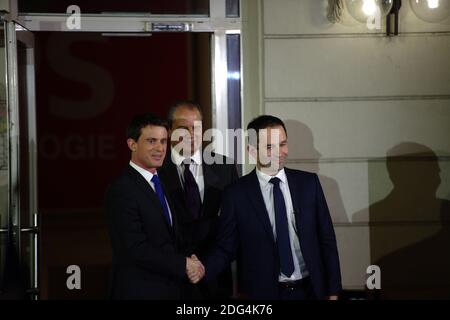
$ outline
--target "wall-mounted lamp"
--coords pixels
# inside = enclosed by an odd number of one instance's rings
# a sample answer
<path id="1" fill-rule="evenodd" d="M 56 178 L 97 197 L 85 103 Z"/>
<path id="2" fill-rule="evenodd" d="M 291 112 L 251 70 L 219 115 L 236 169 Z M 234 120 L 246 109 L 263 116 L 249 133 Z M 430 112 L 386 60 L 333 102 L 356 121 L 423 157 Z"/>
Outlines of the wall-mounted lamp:
<path id="1" fill-rule="evenodd" d="M 389 36 L 391 35 L 392 17 L 394 20 L 394 35 L 398 35 L 399 33 L 399 11 L 401 7 L 402 3 L 401 0 L 393 0 L 393 4 L 391 9 L 386 19 L 386 35 Z"/>
<path id="2" fill-rule="evenodd" d="M 417 17 L 424 21 L 433 23 L 441 21 L 449 17 L 450 13 L 450 0 L 410 0 L 410 4 L 413 11 Z"/>
<path id="3" fill-rule="evenodd" d="M 349 14 L 358 21 L 366 24 L 371 30 L 375 25 L 379 30 L 381 27 L 381 19 L 386 18 L 386 33 L 388 36 L 392 35 L 391 27 L 394 27 L 393 35 L 398 35 L 399 31 L 399 11 L 402 5 L 402 0 L 345 0 L 345 5 Z M 450 0 L 409 0 L 412 9 L 417 17 L 427 22 L 438 22 L 450 17 Z M 344 0 L 328 0 L 328 11 L 327 16 L 329 20 L 334 23 L 341 21 Z"/>
<path id="4" fill-rule="evenodd" d="M 386 18 L 386 33 L 389 37 L 392 33 L 391 31 L 392 21 L 391 21 L 393 17 L 394 21 L 394 34 L 398 36 L 399 10 L 401 6 L 401 0 L 345 0 L 347 9 L 350 14 L 358 21 L 370 25 L 373 19 L 380 29 L 381 27 L 381 19 Z"/>
<path id="5" fill-rule="evenodd" d="M 393 0 L 345 0 L 346 7 L 351 16 L 361 23 L 365 23 L 373 17 L 380 19 L 386 17 L 389 13 L 393 5 Z"/>

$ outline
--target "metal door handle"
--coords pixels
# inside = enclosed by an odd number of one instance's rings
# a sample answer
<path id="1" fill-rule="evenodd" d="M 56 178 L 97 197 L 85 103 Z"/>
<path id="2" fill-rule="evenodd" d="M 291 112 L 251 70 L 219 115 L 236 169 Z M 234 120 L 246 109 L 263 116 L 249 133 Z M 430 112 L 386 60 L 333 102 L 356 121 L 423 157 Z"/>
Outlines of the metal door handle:
<path id="1" fill-rule="evenodd" d="M 39 233 L 39 228 L 37 227 L 24 227 L 20 229 L 21 232 L 26 233 L 35 233 L 35 234 Z"/>

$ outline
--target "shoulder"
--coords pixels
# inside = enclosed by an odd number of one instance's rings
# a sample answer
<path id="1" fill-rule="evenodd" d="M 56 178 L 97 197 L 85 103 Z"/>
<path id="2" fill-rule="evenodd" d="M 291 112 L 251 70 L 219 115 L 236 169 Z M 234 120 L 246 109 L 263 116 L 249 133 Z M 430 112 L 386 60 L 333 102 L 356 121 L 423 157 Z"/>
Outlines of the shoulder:
<path id="1" fill-rule="evenodd" d="M 237 176 L 237 169 L 235 164 L 234 159 L 225 156 L 221 154 L 215 153 L 210 153 L 212 154 L 203 155 L 203 165 L 208 167 L 213 170 L 216 175 L 222 179 L 224 179 L 224 183 L 227 184 L 231 182 L 229 179 L 232 177 Z"/>
<path id="2" fill-rule="evenodd" d="M 317 177 L 318 177 L 316 173 L 300 170 L 288 168 L 285 167 L 284 169 L 287 176 L 289 176 L 302 179 L 313 180 L 317 179 Z"/>
<path id="3" fill-rule="evenodd" d="M 203 154 L 203 159 L 204 163 L 208 165 L 208 164 L 216 166 L 223 166 L 221 167 L 227 166 L 231 166 L 235 165 L 235 161 L 231 158 L 221 154 L 212 152 L 211 154 Z"/>
<path id="4" fill-rule="evenodd" d="M 142 197 L 138 191 L 138 188 L 132 172 L 133 168 L 127 168 L 109 184 L 104 195 L 104 205 L 108 217 L 122 214 L 126 212 L 136 212 L 139 210 L 139 202 Z"/>
<path id="5" fill-rule="evenodd" d="M 240 197 L 242 194 L 244 196 L 243 191 L 251 189 L 255 184 L 255 180 L 257 183 L 257 178 L 255 170 L 253 170 L 253 171 L 239 178 L 226 187 L 225 190 L 227 192 Z"/>
<path id="6" fill-rule="evenodd" d="M 316 173 L 308 172 L 306 171 L 287 168 L 285 168 L 285 172 L 289 182 L 289 184 L 291 184 L 304 187 L 312 188 L 316 188 L 320 183 L 318 176 Z"/>
<path id="7" fill-rule="evenodd" d="M 106 190 L 106 197 L 111 196 L 114 194 L 121 193 L 125 193 L 129 191 L 133 186 L 134 185 L 132 175 L 133 177 L 133 172 L 131 171 L 135 170 L 130 166 L 128 165 L 118 176 L 114 178 L 108 186 Z"/>

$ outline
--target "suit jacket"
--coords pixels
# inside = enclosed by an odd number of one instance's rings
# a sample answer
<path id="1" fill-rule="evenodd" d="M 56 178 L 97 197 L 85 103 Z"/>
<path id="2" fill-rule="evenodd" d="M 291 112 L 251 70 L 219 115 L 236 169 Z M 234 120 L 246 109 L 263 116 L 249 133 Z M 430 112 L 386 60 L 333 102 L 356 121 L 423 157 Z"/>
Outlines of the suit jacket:
<path id="1" fill-rule="evenodd" d="M 183 236 L 184 246 L 186 254 L 195 254 L 201 256 L 205 254 L 211 247 L 215 239 L 216 235 L 217 222 L 222 200 L 222 195 L 224 188 L 238 179 L 236 168 L 234 164 L 226 164 L 227 158 L 221 155 L 222 164 L 216 163 L 208 164 L 203 161 L 202 168 L 203 166 L 204 184 L 205 186 L 203 203 L 199 219 L 194 220 L 186 206 L 183 188 L 180 181 L 176 165 L 172 162 L 170 152 L 166 157 L 162 168 L 158 171 L 161 179 L 166 187 L 171 199 L 180 225 Z M 233 160 L 228 159 L 229 163 Z"/>
<path id="2" fill-rule="evenodd" d="M 238 290 L 241 295 L 254 299 L 278 299 L 278 280 L 280 270 L 278 252 L 268 214 L 255 170 L 226 189 L 223 199 L 217 244 L 205 261 L 206 271 L 206 280 L 213 278 L 226 264 L 237 258 L 238 266 Z M 310 275 L 311 283 L 317 298 L 321 299 L 328 295 L 337 294 L 341 289 L 341 281 L 339 261 L 335 236 L 331 219 L 324 195 L 320 183 L 316 174 L 285 168 L 295 213 L 297 230 L 303 257 Z"/>
<path id="3" fill-rule="evenodd" d="M 222 195 L 224 188 L 238 179 L 237 171 L 235 165 L 231 164 L 232 160 L 220 155 L 221 163 L 208 164 L 203 161 L 204 191 L 203 203 L 201 213 L 199 218 L 194 220 L 186 206 L 183 188 L 180 181 L 176 165 L 172 162 L 170 153 L 167 154 L 163 167 L 159 171 L 160 178 L 164 183 L 170 196 L 173 201 L 174 209 L 173 213 L 177 216 L 179 222 L 183 240 L 183 252 L 188 256 L 195 253 L 201 261 L 206 253 L 211 249 L 217 234 L 218 217 L 222 200 Z M 200 288 L 196 288 L 188 284 L 185 288 L 185 296 L 190 299 L 205 298 L 217 299 L 230 297 L 232 293 L 232 276 L 230 263 L 228 264 L 215 280 L 208 283 L 200 283 Z"/>
<path id="4" fill-rule="evenodd" d="M 180 299 L 182 284 L 185 280 L 186 258 L 179 248 L 179 244 L 177 218 L 173 215 L 173 227 L 169 226 L 164 216 L 162 207 L 156 194 L 146 180 L 135 169 L 128 165 L 123 172 L 109 187 L 106 193 L 105 202 L 109 233 L 112 242 L 113 256 L 111 292 L 111 298 L 116 299 Z M 167 192 L 165 192 L 172 213 L 173 207 Z"/>

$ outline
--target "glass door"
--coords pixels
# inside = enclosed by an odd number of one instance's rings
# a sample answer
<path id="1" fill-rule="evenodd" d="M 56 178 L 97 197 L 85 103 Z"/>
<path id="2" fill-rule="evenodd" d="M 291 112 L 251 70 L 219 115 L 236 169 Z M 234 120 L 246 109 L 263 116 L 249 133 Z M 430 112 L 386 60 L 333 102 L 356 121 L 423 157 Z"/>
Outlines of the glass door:
<path id="1" fill-rule="evenodd" d="M 6 87 L 6 80 L 7 76 L 6 71 L 6 59 L 5 36 L 5 24 L 2 20 L 0 23 L 0 296 L 3 297 L 7 285 L 5 276 L 7 251 L 9 234 L 9 205 L 8 201 L 9 187 L 9 175 L 8 128 L 7 105 L 6 100 L 7 96 Z"/>
<path id="2" fill-rule="evenodd" d="M 142 109 L 164 116 L 168 105 L 176 99 L 197 99 L 203 107 L 207 128 L 217 128 L 225 134 L 227 129 L 241 128 L 241 23 L 238 0 L 175 1 L 153 0 L 143 4 L 139 1 L 79 1 L 75 7 L 70 1 L 31 1 L 23 0 L 18 2 L 19 13 L 17 22 L 33 33 L 20 28 L 9 31 L 8 36 L 11 42 L 8 79 L 11 100 L 8 104 L 11 116 L 11 145 L 20 146 L 10 150 L 11 162 L 18 167 L 9 168 L 11 201 L 9 210 L 14 232 L 15 251 L 19 256 L 27 289 L 37 297 L 38 277 L 39 273 L 39 299 L 96 299 L 105 297 L 111 256 L 102 207 L 103 194 L 112 172 L 119 172 L 128 155 L 123 147 L 122 132 L 117 125 Z M 82 275 L 80 291 L 67 288 L 67 270 L 70 265 L 79 266 Z M 229 147 L 227 140 L 220 144 L 215 142 L 215 151 L 231 156 L 237 155 L 237 146 Z M 36 82 L 38 117 L 34 112 L 34 40 L 36 44 Z M 41 248 L 40 263 L 37 263 L 38 239 Z M 83 178 L 91 176 L 95 171 L 96 177 L 87 183 Z M 36 149 L 36 123 L 39 137 Z M 36 188 L 36 170 L 40 180 Z M 39 201 L 39 222 L 36 214 Z M 40 195 L 36 201 L 37 188 Z"/>
<path id="3" fill-rule="evenodd" d="M 2 101 L 0 115 L 2 140 L 1 149 L 2 153 L 1 186 L 6 191 L 1 193 L 2 249 L 2 292 L 7 298 L 36 299 L 38 295 L 38 235 L 36 169 L 36 142 L 34 78 L 34 41 L 33 34 L 14 22 L 4 22 L 4 36 L 6 46 L 2 48 L 5 53 L 5 85 L 3 85 L 6 99 Z"/>

